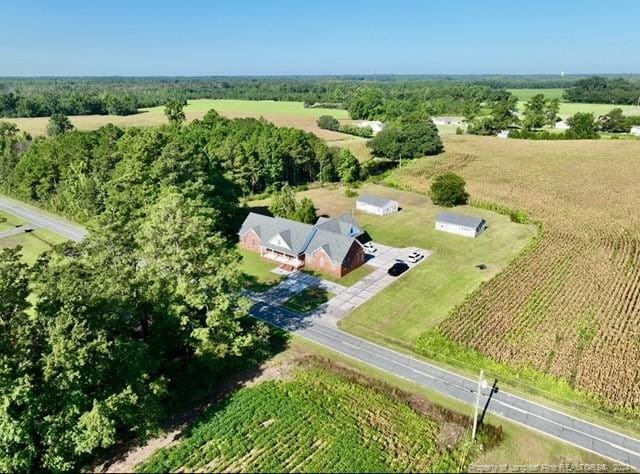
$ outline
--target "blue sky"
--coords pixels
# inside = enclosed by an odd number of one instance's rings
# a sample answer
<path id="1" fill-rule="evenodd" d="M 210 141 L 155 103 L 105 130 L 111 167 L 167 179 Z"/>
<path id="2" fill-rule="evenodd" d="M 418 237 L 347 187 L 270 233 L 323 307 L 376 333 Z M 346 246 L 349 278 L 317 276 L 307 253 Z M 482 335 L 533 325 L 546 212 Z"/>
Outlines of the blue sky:
<path id="1" fill-rule="evenodd" d="M 371 0 L 317 1 L 299 0 L 211 0 L 207 1 L 123 0 L 46 1 L 0 0 L 0 76 L 15 75 L 233 75 L 417 73 L 430 74 L 517 73 L 640 73 L 640 0 L 595 1 L 591 0 L 448 0 Z"/>

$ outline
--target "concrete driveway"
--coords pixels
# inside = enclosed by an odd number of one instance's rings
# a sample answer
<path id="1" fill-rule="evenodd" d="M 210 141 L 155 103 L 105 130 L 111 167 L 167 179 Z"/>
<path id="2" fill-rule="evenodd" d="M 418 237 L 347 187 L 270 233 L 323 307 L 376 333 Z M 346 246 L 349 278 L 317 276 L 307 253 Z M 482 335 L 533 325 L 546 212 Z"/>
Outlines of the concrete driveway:
<path id="1" fill-rule="evenodd" d="M 328 302 L 329 309 L 337 309 L 339 315 L 338 320 L 364 303 L 409 272 L 416 266 L 422 264 L 432 253 L 421 248 L 397 248 L 374 243 L 378 250 L 373 254 L 368 254 L 368 259 L 366 265 L 373 267 L 374 271 L 350 287 L 339 293 Z M 399 260 L 406 262 L 410 267 L 408 271 L 397 277 L 389 276 L 386 270 Z M 424 254 L 424 258 L 414 264 L 408 262 L 407 257 L 414 251 Z M 337 318 L 331 318 L 335 324 Z"/>
<path id="2" fill-rule="evenodd" d="M 373 243 L 378 250 L 373 254 L 368 254 L 367 265 L 373 268 L 372 272 L 350 287 L 331 282 L 303 272 L 295 272 L 289 275 L 285 281 L 264 293 L 251 295 L 254 300 L 277 305 L 281 305 L 292 296 L 310 286 L 321 287 L 336 295 L 323 305 L 305 315 L 311 320 L 320 320 L 327 324 L 334 326 L 349 313 L 370 299 L 400 278 L 407 274 L 416 266 L 427 260 L 431 252 L 414 247 L 408 248 L 397 248 Z M 402 260 L 410 266 L 409 270 L 397 277 L 389 276 L 386 270 L 398 260 Z M 414 264 L 407 262 L 407 256 L 414 251 L 418 251 L 426 257 Z"/>

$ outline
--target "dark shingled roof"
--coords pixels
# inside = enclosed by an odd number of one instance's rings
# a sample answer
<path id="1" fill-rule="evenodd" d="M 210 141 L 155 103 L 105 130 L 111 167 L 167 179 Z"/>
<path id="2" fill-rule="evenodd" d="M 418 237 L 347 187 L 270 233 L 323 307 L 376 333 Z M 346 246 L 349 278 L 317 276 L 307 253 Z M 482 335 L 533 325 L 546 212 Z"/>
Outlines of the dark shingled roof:
<path id="1" fill-rule="evenodd" d="M 343 261 L 358 236 L 362 235 L 363 231 L 350 214 L 346 214 L 330 219 L 320 217 L 314 226 L 287 219 L 266 216 L 250 212 L 242 225 L 238 235 L 242 235 L 251 230 L 255 231 L 264 246 L 291 255 L 297 256 L 304 253 L 312 253 L 321 248 L 325 251 L 332 260 L 339 263 Z M 273 240 L 278 240 L 282 239 L 286 244 L 288 248 L 276 244 Z"/>
<path id="2" fill-rule="evenodd" d="M 441 212 L 436 216 L 436 221 L 457 225 L 478 229 L 482 225 L 486 224 L 485 220 L 477 217 L 459 214 L 447 212 Z"/>

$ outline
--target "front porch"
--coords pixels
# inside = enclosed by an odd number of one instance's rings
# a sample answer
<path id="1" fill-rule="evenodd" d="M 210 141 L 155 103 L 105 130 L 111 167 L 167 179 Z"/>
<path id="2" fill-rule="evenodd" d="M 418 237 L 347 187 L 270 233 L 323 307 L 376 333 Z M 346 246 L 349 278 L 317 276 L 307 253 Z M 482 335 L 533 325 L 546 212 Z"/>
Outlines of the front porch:
<path id="1" fill-rule="evenodd" d="M 261 257 L 266 259 L 280 264 L 289 270 L 293 271 L 302 268 L 304 265 L 304 260 L 270 249 L 265 248 L 261 248 L 260 253 Z"/>

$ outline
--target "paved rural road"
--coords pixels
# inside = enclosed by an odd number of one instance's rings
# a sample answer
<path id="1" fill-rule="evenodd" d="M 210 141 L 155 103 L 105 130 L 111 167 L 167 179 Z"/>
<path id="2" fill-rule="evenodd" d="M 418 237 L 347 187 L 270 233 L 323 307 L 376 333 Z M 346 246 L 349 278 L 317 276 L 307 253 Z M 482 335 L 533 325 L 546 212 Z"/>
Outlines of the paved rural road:
<path id="1" fill-rule="evenodd" d="M 252 314 L 256 317 L 372 366 L 470 404 L 474 403 L 477 387 L 477 382 L 408 356 L 348 334 L 313 317 L 306 317 L 281 307 L 258 300 L 252 310 Z M 552 436 L 600 455 L 636 468 L 640 468 L 640 441 L 527 400 L 499 390 L 490 397 L 487 411 Z M 59 218 L 40 212 L 13 200 L 0 196 L 0 209 L 15 215 L 39 227 L 45 228 L 76 241 L 82 240 L 87 234 L 86 230 Z M 481 395 L 481 407 L 486 406 L 490 390 L 486 389 Z"/>
<path id="2" fill-rule="evenodd" d="M 87 235 L 87 231 L 78 225 L 72 224 L 61 218 L 50 215 L 32 208 L 12 199 L 0 195 L 0 211 L 5 211 L 18 217 L 32 224 L 36 227 L 45 228 L 64 237 L 74 241 L 80 241 Z"/>
<path id="3" fill-rule="evenodd" d="M 285 308 L 258 301 L 252 309 L 252 314 L 256 317 L 341 353 L 397 376 L 435 390 L 449 396 L 470 404 L 474 404 L 477 388 L 477 382 L 416 359 L 353 336 L 318 320 L 309 320 Z M 498 392 L 492 394 L 487 411 L 557 438 L 600 455 L 635 468 L 640 468 L 640 441 L 546 407 L 500 390 L 498 384 Z M 481 392 L 481 410 L 487 403 L 491 387 Z"/>

